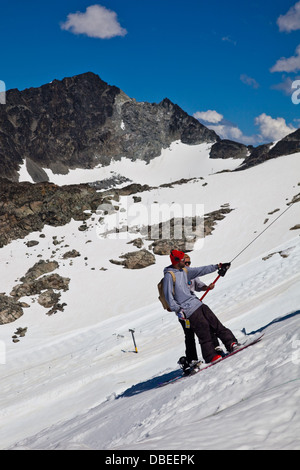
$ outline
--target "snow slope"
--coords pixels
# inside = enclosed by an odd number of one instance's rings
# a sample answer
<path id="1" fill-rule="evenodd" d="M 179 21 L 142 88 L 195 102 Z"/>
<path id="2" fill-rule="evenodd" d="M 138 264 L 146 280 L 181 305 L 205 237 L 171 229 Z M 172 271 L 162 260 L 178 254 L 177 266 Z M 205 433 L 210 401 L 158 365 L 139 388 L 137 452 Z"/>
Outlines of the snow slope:
<path id="1" fill-rule="evenodd" d="M 132 161 L 127 158 L 123 158 L 119 161 L 112 160 L 111 164 L 107 166 L 100 165 L 93 169 L 81 169 L 69 170 L 68 175 L 62 175 L 54 174 L 50 169 L 44 169 L 48 176 L 50 181 L 59 185 L 65 184 L 88 183 L 93 181 L 106 179 L 119 174 L 135 182 L 142 184 L 156 185 L 167 183 L 185 178 L 186 179 L 210 174 L 225 170 L 232 170 L 238 167 L 243 161 L 243 159 L 209 159 L 209 152 L 213 144 L 202 143 L 198 145 L 190 146 L 179 141 L 174 141 L 169 148 L 163 149 L 161 155 L 151 160 L 148 164 L 142 160 Z M 19 173 L 19 181 L 27 181 L 32 182 L 32 179 L 28 173 L 26 167 L 26 162 L 25 160 Z"/>
<path id="2" fill-rule="evenodd" d="M 277 323 L 265 329 L 266 335 L 264 342 L 243 353 L 198 375 L 162 388 L 157 388 L 157 384 L 166 377 L 167 373 L 144 381 L 137 386 L 133 386 L 118 396 L 111 396 L 103 403 L 69 421 L 59 424 L 20 443 L 18 448 L 53 449 L 75 449 L 146 450 L 169 449 L 175 450 L 206 449 L 299 449 L 299 417 L 297 411 L 299 400 L 299 375 L 295 374 L 299 366 L 299 358 L 293 363 L 291 359 L 292 349 L 296 336 L 291 330 L 299 325 L 299 311 L 289 319 L 283 317 Z M 271 359 L 266 360 L 265 353 L 267 349 Z"/>
<path id="3" fill-rule="evenodd" d="M 289 230 L 299 222 L 299 204 L 296 203 L 284 214 L 235 261 L 225 278 L 221 279 L 207 298 L 207 302 L 221 320 L 241 338 L 245 329 L 247 334 L 260 330 L 266 332 L 263 341 L 216 366 L 193 377 L 161 388 L 156 387 L 177 368 L 177 360 L 184 352 L 184 342 L 181 328 L 174 315 L 162 310 L 157 300 L 157 284 L 169 259 L 165 256 L 156 256 L 156 264 L 142 270 L 127 270 L 108 262 L 123 253 L 137 250 L 124 239 L 99 238 L 95 216 L 88 221 L 89 229 L 84 232 L 77 231 L 80 223 L 73 221 L 66 227 L 44 227 L 45 239 L 33 233 L 24 240 L 17 240 L 0 250 L 2 291 L 8 295 L 18 279 L 39 259 L 56 259 L 59 263 L 58 273 L 71 279 L 69 291 L 63 293 L 61 301 L 67 304 L 66 310 L 50 317 L 45 315 L 45 309 L 31 298 L 22 298 L 31 305 L 18 321 L 0 327 L 0 373 L 1 381 L 0 404 L 0 445 L 1 449 L 161 449 L 300 449 L 299 391 L 300 367 L 299 307 L 300 303 L 299 284 L 300 241 L 299 230 Z M 186 184 L 139 193 L 142 206 L 151 207 L 157 200 L 161 204 L 170 202 L 204 204 L 205 213 L 218 209 L 225 203 L 234 209 L 190 255 L 194 266 L 230 260 L 283 212 L 293 197 L 299 193 L 300 153 L 279 158 L 242 172 L 210 173 L 207 153 L 199 153 L 199 170 L 197 174 L 181 162 L 182 155 L 196 165 L 186 147 L 176 153 L 176 168 L 186 169 L 183 177 L 198 177 Z M 130 164 L 126 175 L 118 168 L 117 173 L 153 186 L 178 179 L 178 173 L 147 172 L 147 165 L 141 173 Z M 17 327 L 28 327 L 27 335 L 16 344 L 10 340 Z M 69 249 L 77 249 L 82 255 L 72 260 L 63 260 L 62 254 Z M 134 329 L 139 353 L 134 354 L 130 328 Z M 39 245 L 29 249 L 24 242 L 39 239 Z M 121 199 L 120 205 L 128 208 L 128 200 Z M 53 246 L 53 236 L 63 243 Z M 212 275 L 202 279 L 207 283 L 216 276 Z"/>

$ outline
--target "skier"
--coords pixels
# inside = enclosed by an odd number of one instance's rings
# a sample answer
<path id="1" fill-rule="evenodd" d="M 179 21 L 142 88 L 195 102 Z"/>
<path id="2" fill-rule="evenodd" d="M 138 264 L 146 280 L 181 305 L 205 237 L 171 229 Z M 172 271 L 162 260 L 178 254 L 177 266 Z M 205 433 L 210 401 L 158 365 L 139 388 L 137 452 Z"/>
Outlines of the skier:
<path id="1" fill-rule="evenodd" d="M 198 357 L 195 339 L 195 334 L 194 330 L 190 326 L 189 321 L 183 320 L 179 318 L 179 321 L 183 329 L 185 337 L 185 345 L 186 349 L 185 351 L 186 357 L 179 360 L 184 370 L 189 370 L 190 366 L 198 362 Z M 198 292 L 205 291 L 209 288 L 211 291 L 216 285 L 212 283 L 208 286 L 200 280 L 199 276 L 198 278 L 192 279 L 188 283 L 190 290 L 194 295 L 195 291 Z M 213 342 L 216 353 L 219 354 L 223 357 L 225 354 L 220 345 L 217 337 L 213 329 L 210 327 Z M 191 264 L 191 259 L 189 255 L 185 253 L 185 260 L 184 258 L 185 267 L 189 267 Z"/>
<path id="2" fill-rule="evenodd" d="M 213 362 L 222 358 L 221 354 L 216 354 L 215 347 L 211 332 L 211 328 L 216 335 L 223 343 L 228 352 L 232 352 L 237 344 L 237 340 L 231 331 L 222 324 L 208 306 L 202 303 L 190 289 L 188 283 L 200 276 L 212 273 L 221 268 L 221 264 L 192 268 L 185 265 L 185 253 L 177 250 L 172 250 L 170 256 L 172 265 L 164 269 L 164 294 L 171 310 L 175 312 L 180 320 L 188 320 L 192 329 L 198 337 L 204 361 L 207 363 Z M 173 271 L 176 278 L 175 287 L 171 274 L 167 271 Z M 186 267 L 186 271 L 182 269 Z"/>

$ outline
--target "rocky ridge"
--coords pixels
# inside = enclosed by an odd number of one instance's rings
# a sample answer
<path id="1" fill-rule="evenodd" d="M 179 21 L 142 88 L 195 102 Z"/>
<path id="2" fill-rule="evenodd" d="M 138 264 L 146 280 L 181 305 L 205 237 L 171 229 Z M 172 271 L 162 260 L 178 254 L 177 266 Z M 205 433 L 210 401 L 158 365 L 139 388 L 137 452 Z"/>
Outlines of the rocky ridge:
<path id="1" fill-rule="evenodd" d="M 288 135 L 279 141 L 275 143 L 261 145 L 255 148 L 249 147 L 251 151 L 250 151 L 248 156 L 245 159 L 241 167 L 236 170 L 243 170 L 264 162 L 270 159 L 299 152 L 300 152 L 300 128 L 294 132 Z"/>
<path id="2" fill-rule="evenodd" d="M 241 171 L 259 164 L 270 159 L 299 152 L 300 152 L 300 128 L 294 132 L 288 135 L 279 141 L 275 143 L 272 142 L 254 147 L 251 145 L 247 146 L 237 142 L 225 139 L 224 140 L 220 140 L 213 144 L 210 153 L 210 158 L 233 158 L 244 159 L 243 163 L 234 171 Z"/>
<path id="3" fill-rule="evenodd" d="M 215 132 L 210 130 L 167 98 L 158 103 L 137 102 L 117 87 L 109 85 L 92 72 L 53 81 L 38 88 L 31 88 L 21 91 L 14 89 L 6 91 L 6 105 L 0 106 L 0 176 L 18 182 L 20 166 L 25 162 L 27 170 L 34 182 L 48 181 L 48 177 L 44 169 L 51 169 L 54 174 L 67 174 L 70 169 L 80 168 L 89 169 L 99 164 L 108 165 L 112 159 L 118 160 L 124 157 L 133 161 L 140 160 L 148 162 L 155 157 L 160 155 L 163 148 L 168 148 L 172 142 L 178 140 L 191 146 L 205 142 L 212 143 L 210 158 L 237 158 L 245 160 L 238 170 L 242 170 L 272 158 L 300 151 L 300 129 L 287 136 L 279 142 L 261 145 L 256 148 L 226 139 L 221 140 Z"/>
<path id="4" fill-rule="evenodd" d="M 112 159 L 117 160 L 124 157 L 134 160 L 141 159 L 147 162 L 160 154 L 163 148 L 168 148 L 173 141 L 179 140 L 190 145 L 220 140 L 216 133 L 208 129 L 167 98 L 159 103 L 138 102 L 128 96 L 117 87 L 108 85 L 96 74 L 90 72 L 52 82 L 37 88 L 31 88 L 21 91 L 15 89 L 6 91 L 6 105 L 0 107 L 0 176 L 17 182 L 20 165 L 26 160 L 27 169 L 34 182 L 48 181 L 48 177 L 44 169 L 49 169 L 58 174 L 66 174 L 72 168 L 92 168 L 99 164 L 108 165 Z"/>

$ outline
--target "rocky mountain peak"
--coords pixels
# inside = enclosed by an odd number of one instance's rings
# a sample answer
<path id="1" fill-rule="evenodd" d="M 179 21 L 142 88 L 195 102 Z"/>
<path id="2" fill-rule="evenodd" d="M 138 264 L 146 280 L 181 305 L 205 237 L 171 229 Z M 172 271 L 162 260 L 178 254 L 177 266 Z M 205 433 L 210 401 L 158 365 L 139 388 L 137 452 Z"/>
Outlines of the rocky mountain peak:
<path id="1" fill-rule="evenodd" d="M 218 141 L 219 137 L 166 98 L 160 103 L 140 103 L 129 97 L 117 87 L 109 85 L 97 75 L 91 72 L 75 76 L 53 81 L 38 88 L 31 88 L 21 91 L 14 89 L 7 92 L 6 105 L 0 107 L 0 176 L 17 181 L 19 168 L 25 159 L 28 171 L 35 182 L 47 181 L 47 176 L 43 168 L 50 169 L 55 173 L 66 174 L 71 168 L 92 168 L 98 164 L 106 165 L 113 159 L 129 158 L 133 160 L 140 159 L 148 161 L 157 156 L 174 141 L 179 140 L 190 145 Z"/>

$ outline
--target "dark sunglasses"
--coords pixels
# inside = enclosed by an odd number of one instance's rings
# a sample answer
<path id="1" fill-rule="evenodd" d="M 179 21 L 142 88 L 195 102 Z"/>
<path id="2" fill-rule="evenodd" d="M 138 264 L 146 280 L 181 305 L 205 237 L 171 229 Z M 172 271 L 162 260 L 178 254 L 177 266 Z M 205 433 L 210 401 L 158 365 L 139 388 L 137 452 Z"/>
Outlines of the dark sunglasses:
<path id="1" fill-rule="evenodd" d="M 185 265 L 191 265 L 191 261 L 185 261 Z"/>

